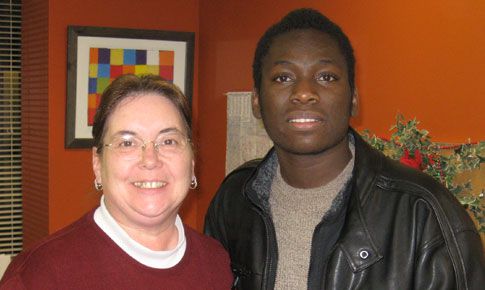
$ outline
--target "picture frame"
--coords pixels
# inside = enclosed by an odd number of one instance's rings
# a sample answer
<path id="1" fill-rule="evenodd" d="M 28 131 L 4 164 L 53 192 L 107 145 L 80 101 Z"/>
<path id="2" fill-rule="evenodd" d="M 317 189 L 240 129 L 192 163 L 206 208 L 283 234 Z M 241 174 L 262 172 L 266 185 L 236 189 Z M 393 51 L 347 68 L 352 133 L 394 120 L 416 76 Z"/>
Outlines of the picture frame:
<path id="1" fill-rule="evenodd" d="M 65 148 L 89 148 L 93 146 L 92 132 L 92 122 L 102 92 L 114 78 L 122 74 L 131 73 L 138 75 L 150 73 L 157 74 L 177 85 L 185 93 L 191 105 L 193 85 L 194 44 L 195 32 L 184 32 L 122 28 L 79 26 L 68 26 L 68 46 L 66 116 L 65 139 Z"/>

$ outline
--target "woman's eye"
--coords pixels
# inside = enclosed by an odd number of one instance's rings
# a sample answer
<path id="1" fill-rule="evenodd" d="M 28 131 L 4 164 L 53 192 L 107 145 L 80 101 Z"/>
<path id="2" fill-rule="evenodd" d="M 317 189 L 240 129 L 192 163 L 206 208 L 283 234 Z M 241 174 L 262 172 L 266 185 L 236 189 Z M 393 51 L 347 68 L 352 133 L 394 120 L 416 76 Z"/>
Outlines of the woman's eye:
<path id="1" fill-rule="evenodd" d="M 161 144 L 163 146 L 177 146 L 179 142 L 175 139 L 164 139 Z"/>
<path id="2" fill-rule="evenodd" d="M 319 81 L 332 82 L 338 80 L 338 77 L 332 74 L 324 73 L 319 75 L 318 74 L 317 80 Z"/>
<path id="3" fill-rule="evenodd" d="M 134 140 L 120 140 L 117 144 L 119 145 L 116 147 L 127 148 L 136 146 L 136 141 Z"/>

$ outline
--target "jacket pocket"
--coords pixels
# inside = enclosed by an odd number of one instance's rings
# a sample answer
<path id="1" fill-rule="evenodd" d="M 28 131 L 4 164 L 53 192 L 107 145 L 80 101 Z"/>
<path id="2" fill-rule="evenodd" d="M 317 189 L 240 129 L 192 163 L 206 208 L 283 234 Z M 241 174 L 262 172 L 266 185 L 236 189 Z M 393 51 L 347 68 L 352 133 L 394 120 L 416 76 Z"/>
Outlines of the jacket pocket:
<path id="1" fill-rule="evenodd" d="M 242 279 L 246 279 L 250 277 L 251 275 L 251 271 L 248 270 L 244 267 L 240 265 L 233 263 L 231 263 L 231 267 L 234 277 L 234 281 L 232 286 L 231 289 L 238 289 L 238 285 L 240 285 Z"/>

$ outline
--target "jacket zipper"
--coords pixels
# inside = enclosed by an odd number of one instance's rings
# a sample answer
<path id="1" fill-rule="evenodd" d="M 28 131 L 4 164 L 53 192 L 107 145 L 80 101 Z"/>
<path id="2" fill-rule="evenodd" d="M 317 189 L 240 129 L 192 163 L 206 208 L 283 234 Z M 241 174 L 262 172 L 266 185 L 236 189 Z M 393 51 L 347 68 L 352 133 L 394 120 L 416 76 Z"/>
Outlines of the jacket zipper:
<path id="1" fill-rule="evenodd" d="M 265 235 L 266 241 L 266 246 L 268 250 L 268 254 L 265 260 L 265 269 L 262 278 L 262 289 L 274 289 L 275 277 L 276 275 L 274 266 L 273 261 L 277 262 L 277 249 L 275 233 L 274 226 L 270 218 L 269 220 L 265 211 L 251 198 L 250 194 L 246 194 L 246 195 L 255 208 L 258 213 L 261 217 L 265 225 L 266 231 Z M 271 278 L 271 281 L 268 279 Z"/>
<path id="2" fill-rule="evenodd" d="M 313 253 L 314 249 L 315 241 L 316 237 L 315 237 L 320 227 L 322 227 L 323 222 L 320 222 L 315 228 L 312 237 L 310 254 L 309 269 L 307 275 L 307 289 L 310 290 L 317 289 L 318 285 L 314 285 L 313 282 L 315 282 L 311 279 L 310 275 L 311 271 L 314 266 L 314 260 L 317 255 Z M 323 276 L 321 281 L 325 281 L 326 271 L 322 273 Z M 334 245 L 332 250 L 330 252 L 332 253 L 336 247 L 336 245 Z M 326 261 L 324 269 L 325 268 L 326 268 Z"/>
<path id="3" fill-rule="evenodd" d="M 320 222 L 315 228 L 312 235 L 312 238 L 310 252 L 310 256 L 309 267 L 307 275 L 307 289 L 309 290 L 313 289 L 311 287 L 310 275 L 314 261 L 313 262 L 315 254 L 314 256 L 313 254 L 314 246 L 315 234 L 320 226 L 321 226 L 322 222 Z"/>

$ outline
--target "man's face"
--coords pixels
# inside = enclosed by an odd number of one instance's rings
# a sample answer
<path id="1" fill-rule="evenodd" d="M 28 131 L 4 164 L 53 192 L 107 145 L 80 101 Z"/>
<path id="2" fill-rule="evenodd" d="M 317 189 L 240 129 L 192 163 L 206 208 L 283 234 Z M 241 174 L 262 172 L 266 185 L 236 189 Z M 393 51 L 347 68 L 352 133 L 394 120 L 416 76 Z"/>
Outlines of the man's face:
<path id="1" fill-rule="evenodd" d="M 277 36 L 273 41 L 268 53 L 263 60 L 260 95 L 256 94 L 253 98 L 253 113 L 258 118 L 262 118 L 266 131 L 274 143 L 277 150 L 295 154 L 316 154 L 321 153 L 338 145 L 346 138 L 350 116 L 355 112 L 357 104 L 357 96 L 351 92 L 348 79 L 346 61 L 337 44 L 332 38 L 325 33 L 312 29 L 296 30 Z"/>

